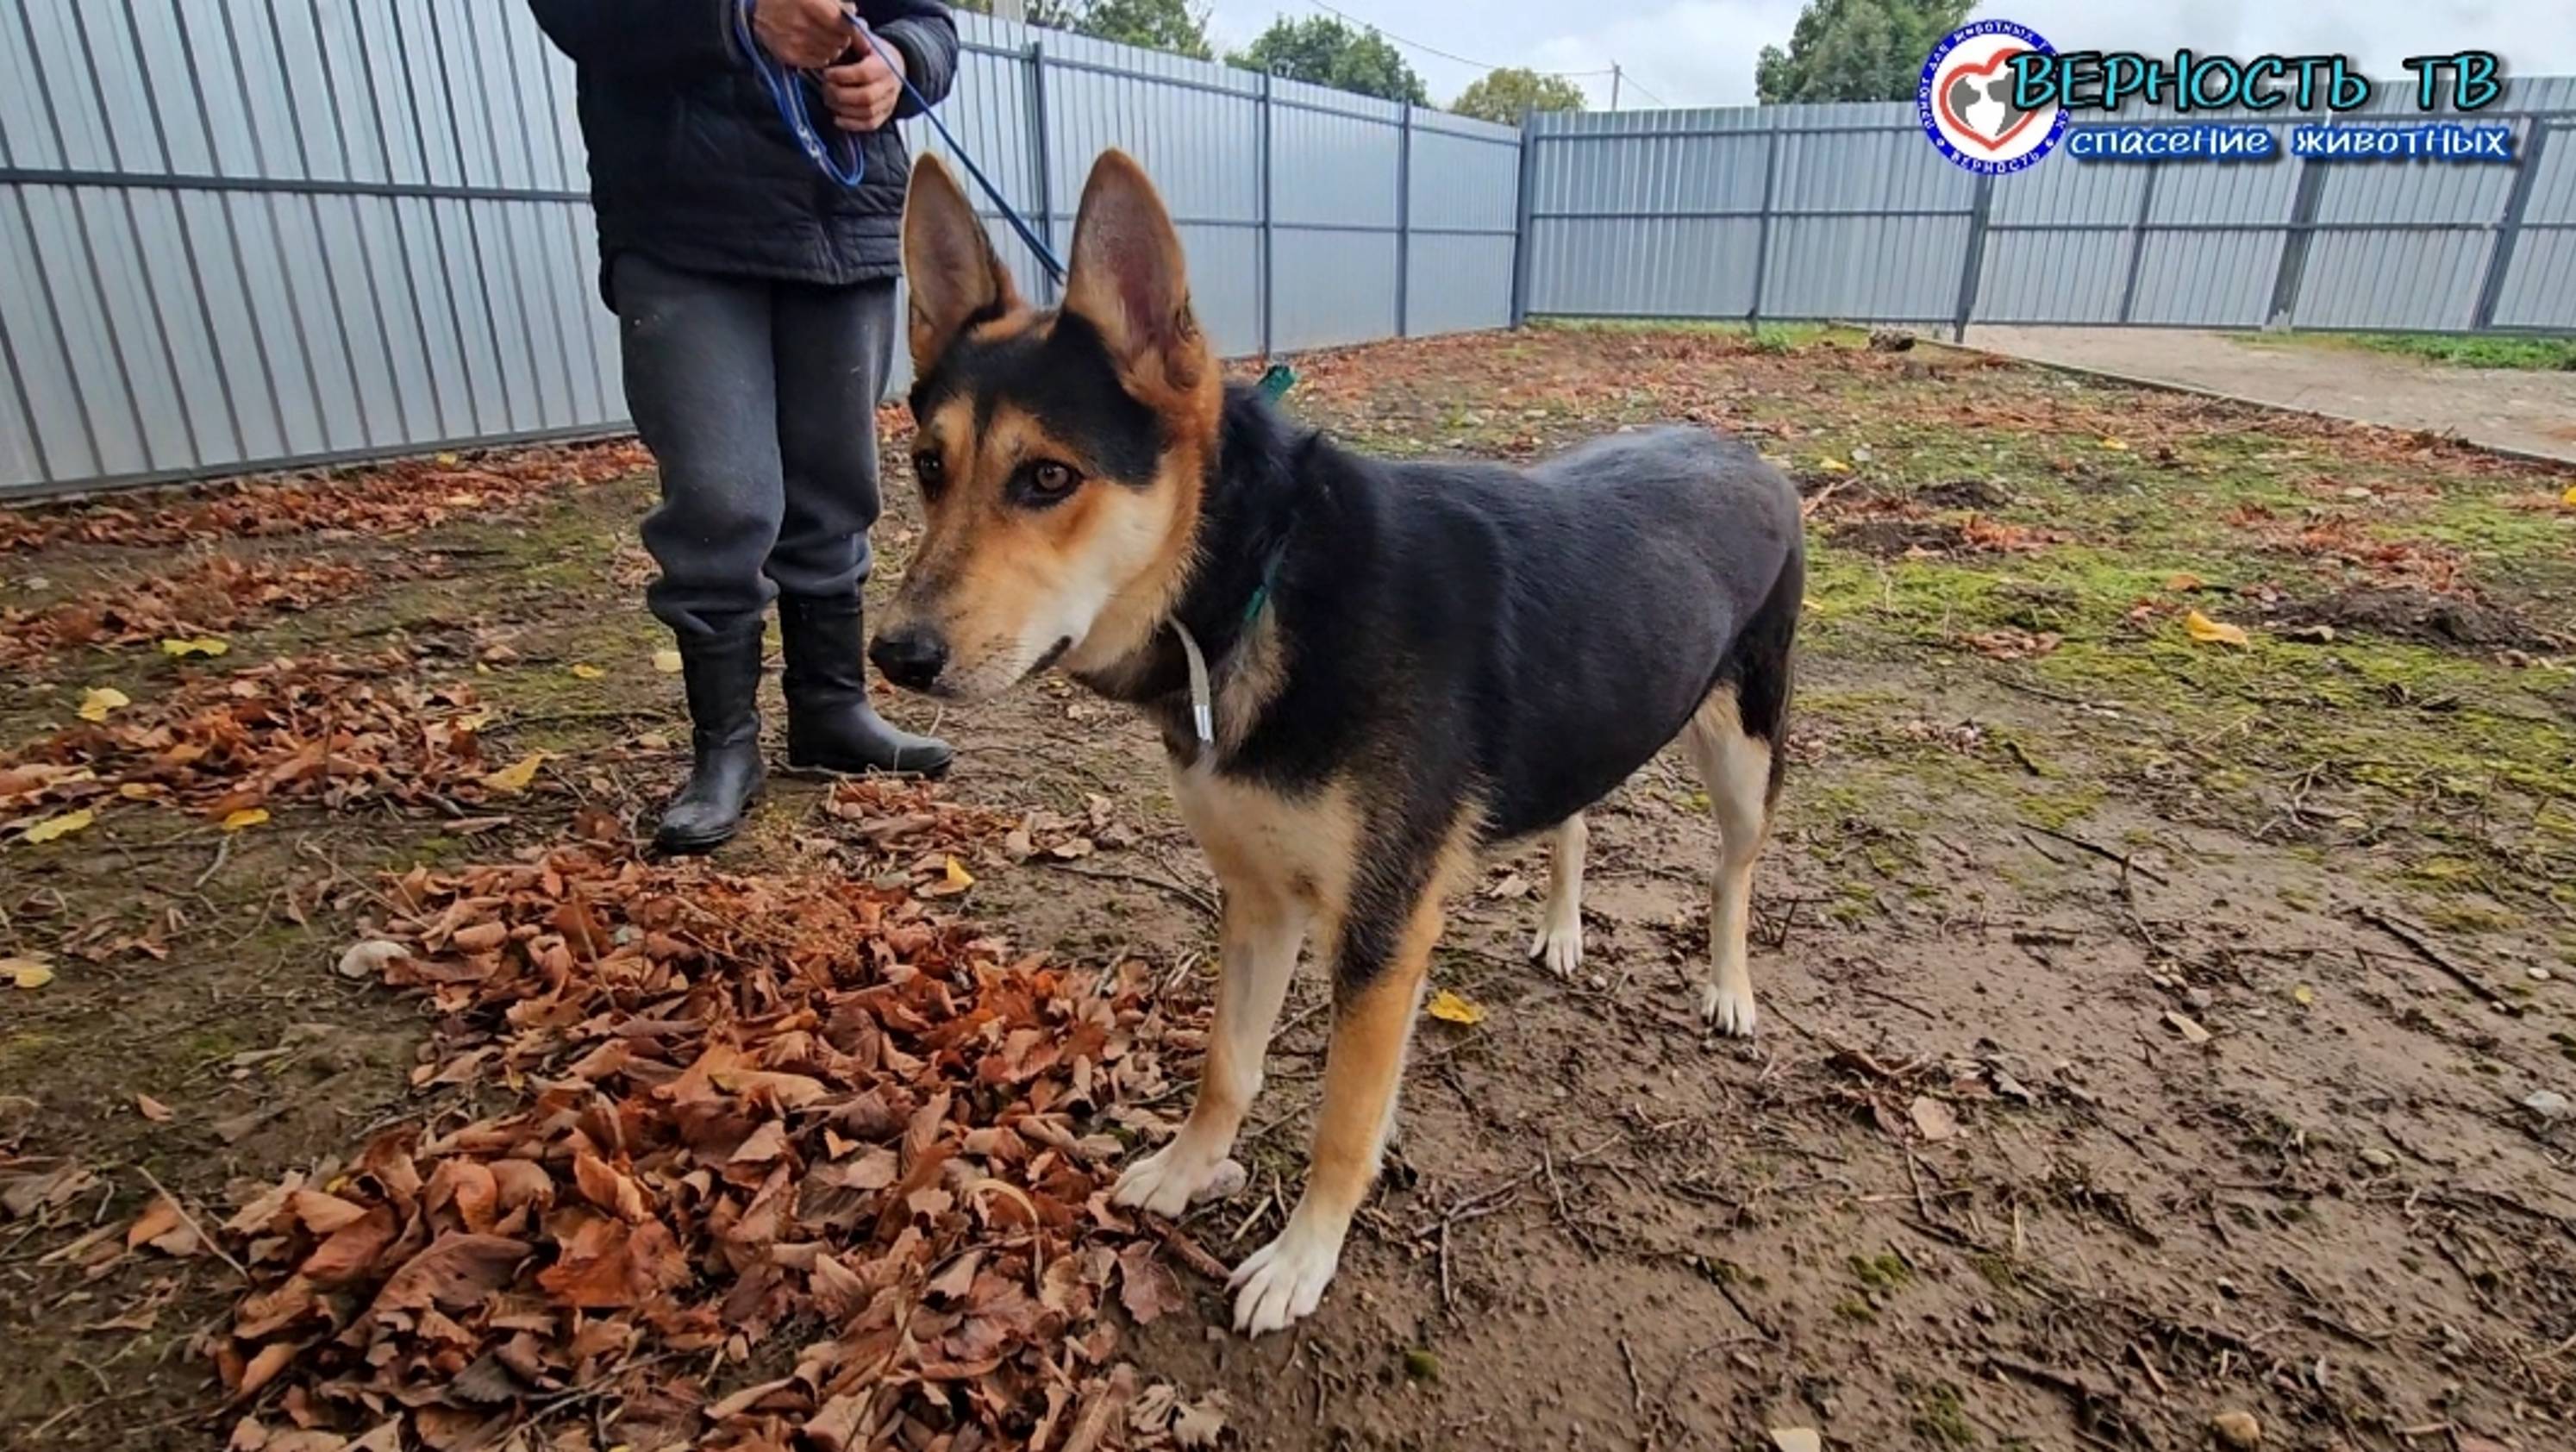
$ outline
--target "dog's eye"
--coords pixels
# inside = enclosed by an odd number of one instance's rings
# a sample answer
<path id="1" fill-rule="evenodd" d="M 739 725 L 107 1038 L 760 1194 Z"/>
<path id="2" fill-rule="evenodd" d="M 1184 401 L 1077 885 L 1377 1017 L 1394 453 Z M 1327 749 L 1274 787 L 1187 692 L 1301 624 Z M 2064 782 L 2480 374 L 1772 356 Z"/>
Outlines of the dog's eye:
<path id="1" fill-rule="evenodd" d="M 916 477 L 926 491 L 933 491 L 944 482 L 944 459 L 934 450 L 916 448 L 913 455 L 913 464 Z"/>
<path id="2" fill-rule="evenodd" d="M 1033 486 L 1044 494 L 1060 494 L 1073 488 L 1078 478 L 1069 466 L 1055 461 L 1041 461 L 1033 469 L 1030 476 Z"/>

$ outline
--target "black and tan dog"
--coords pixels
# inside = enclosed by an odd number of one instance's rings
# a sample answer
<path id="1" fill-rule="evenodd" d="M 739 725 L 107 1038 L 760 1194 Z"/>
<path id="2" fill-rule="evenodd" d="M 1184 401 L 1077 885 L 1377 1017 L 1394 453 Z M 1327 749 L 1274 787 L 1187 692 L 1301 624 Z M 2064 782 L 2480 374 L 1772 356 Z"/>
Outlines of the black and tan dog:
<path id="1" fill-rule="evenodd" d="M 1116 1199 L 1166 1215 L 1241 1182 L 1230 1156 L 1302 945 L 1311 932 L 1331 964 L 1335 1020 L 1307 1187 L 1283 1232 L 1236 1272 L 1235 1323 L 1257 1335 L 1308 1314 L 1335 1272 L 1348 1225 L 1375 1177 L 1445 900 L 1470 879 L 1480 848 L 1552 832 L 1555 877 L 1534 955 L 1566 974 L 1581 956 L 1582 813 L 1678 736 L 1704 776 L 1720 830 L 1705 1014 L 1728 1033 L 1754 1029 L 1745 939 L 1752 873 L 1777 791 L 1803 564 L 1795 491 L 1750 449 L 1696 428 L 1627 433 L 1524 471 L 1484 463 L 1388 463 L 1355 456 L 1225 383 L 1194 318 L 1174 225 L 1139 167 L 1115 151 L 1099 159 L 1082 198 L 1062 308 L 1025 306 L 961 190 L 933 159 L 915 170 L 904 227 L 917 470 L 929 528 L 871 655 L 896 683 L 951 699 L 985 699 L 1050 666 L 1149 715 L 1166 739 L 1179 806 L 1225 889 L 1216 1023 L 1195 1108 L 1175 1139 L 1123 1175 Z"/>

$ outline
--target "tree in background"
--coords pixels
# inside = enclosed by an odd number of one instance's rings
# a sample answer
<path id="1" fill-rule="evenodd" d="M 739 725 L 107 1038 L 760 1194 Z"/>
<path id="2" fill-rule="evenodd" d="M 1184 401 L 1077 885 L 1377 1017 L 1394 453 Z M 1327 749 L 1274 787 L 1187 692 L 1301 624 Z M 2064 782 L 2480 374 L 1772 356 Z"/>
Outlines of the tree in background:
<path id="1" fill-rule="evenodd" d="M 1528 112 L 1582 111 L 1588 107 L 1587 95 L 1577 84 L 1561 76 L 1544 75 L 1528 69 L 1512 67 L 1492 70 L 1463 90 L 1448 109 L 1463 115 L 1506 124 L 1518 123 Z"/>
<path id="2" fill-rule="evenodd" d="M 1206 30 L 1208 13 L 1204 8 L 1193 10 L 1185 0 L 1026 0 L 1026 19 L 1031 24 L 1075 32 L 1102 40 L 1172 52 L 1204 60 L 1213 58 L 1213 48 Z M 991 14 L 991 0 L 954 0 L 959 8 Z"/>
<path id="3" fill-rule="evenodd" d="M 1226 57 L 1231 65 L 1396 101 L 1428 104 L 1428 96 L 1422 82 L 1394 46 L 1374 29 L 1355 29 L 1332 17 L 1313 16 L 1295 20 L 1281 17 L 1251 45 Z"/>
<path id="4" fill-rule="evenodd" d="M 1795 25 L 1787 50 L 1765 46 L 1757 66 L 1757 94 L 1762 103 L 1873 101 L 1905 100 L 1915 96 L 1923 66 L 1934 44 L 1962 23 L 1974 0 L 1809 0 Z"/>

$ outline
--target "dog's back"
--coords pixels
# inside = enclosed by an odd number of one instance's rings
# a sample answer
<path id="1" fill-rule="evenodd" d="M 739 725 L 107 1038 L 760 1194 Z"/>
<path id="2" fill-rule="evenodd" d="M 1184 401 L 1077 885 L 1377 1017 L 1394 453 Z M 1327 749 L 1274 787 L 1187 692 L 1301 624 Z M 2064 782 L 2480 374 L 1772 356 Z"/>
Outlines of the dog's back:
<path id="1" fill-rule="evenodd" d="M 1580 812 L 1671 742 L 1720 682 L 1741 679 L 1746 731 L 1772 737 L 1785 693 L 1786 651 L 1801 589 L 1799 509 L 1793 486 L 1749 448 L 1703 429 L 1670 426 L 1602 439 L 1526 471 L 1469 462 L 1386 463 L 1340 454 L 1305 465 L 1330 474 L 1334 507 L 1298 524 L 1299 594 L 1339 598 L 1321 614 L 1284 610 L 1301 661 L 1332 657 L 1351 694 L 1323 710 L 1342 720 L 1403 718 L 1407 776 L 1453 777 L 1480 798 L 1488 841 L 1525 835 Z"/>

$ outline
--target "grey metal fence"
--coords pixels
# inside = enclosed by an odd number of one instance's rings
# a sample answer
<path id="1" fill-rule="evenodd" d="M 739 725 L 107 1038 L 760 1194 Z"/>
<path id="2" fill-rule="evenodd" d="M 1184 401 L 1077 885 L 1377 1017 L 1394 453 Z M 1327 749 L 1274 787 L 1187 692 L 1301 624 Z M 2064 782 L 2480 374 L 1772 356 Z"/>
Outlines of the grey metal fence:
<path id="1" fill-rule="evenodd" d="M 1892 322 L 1960 328 L 1972 322 L 2461 330 L 2576 329 L 2576 78 L 2518 79 L 2509 103 L 2522 163 L 2511 168 L 2303 161 L 2196 166 L 2052 162 L 2000 180 L 1970 177 L 1927 146 L 1904 103 L 1540 116 L 1527 132 L 1130 47 L 961 14 L 962 71 L 942 115 L 988 174 L 1063 249 L 1091 158 L 1113 144 L 1135 153 L 1161 185 L 1187 245 L 1202 322 L 1232 356 L 1512 324 L 1532 314 Z M 10 0 L 0 44 L 0 498 L 618 429 L 626 423 L 614 328 L 600 306 L 571 73 L 516 0 L 379 6 L 363 0 Z M 1023 244 L 993 217 L 995 242 L 1039 299 L 1052 292 Z M 2406 112 L 2388 95 L 2365 118 Z M 916 150 L 943 145 L 913 121 Z"/>
<path id="2" fill-rule="evenodd" d="M 2515 125 L 2518 166 L 2299 160 L 2218 165 L 2117 164 L 2055 160 L 2003 178 L 1979 178 L 1952 166 L 1925 142 L 1909 103 L 1538 116 L 1525 151 L 1527 246 L 1516 312 L 1709 319 L 1824 319 L 1953 327 L 1977 322 L 2452 331 L 2576 330 L 2576 135 L 2576 78 L 2517 79 L 2507 104 L 2466 119 Z M 2412 100 L 2389 91 L 2350 119 L 2413 119 Z M 2292 124 L 2240 111 L 2193 118 Z"/>
<path id="3" fill-rule="evenodd" d="M 10 0 L 0 32 L 0 497 L 614 430 L 626 422 L 614 327 L 600 306 L 571 73 L 516 0 L 384 6 L 360 0 Z M 1508 323 L 1519 131 L 1143 50 L 961 15 L 966 52 L 944 118 L 991 177 L 1063 244 L 1091 158 L 1111 144 L 1134 151 L 1163 186 L 1190 249 L 1195 293 L 1212 337 L 1233 355 Z M 1026 249 L 996 223 L 995 238 L 1032 292 L 1048 291 Z M 906 123 L 916 149 L 941 150 L 927 126 Z"/>

